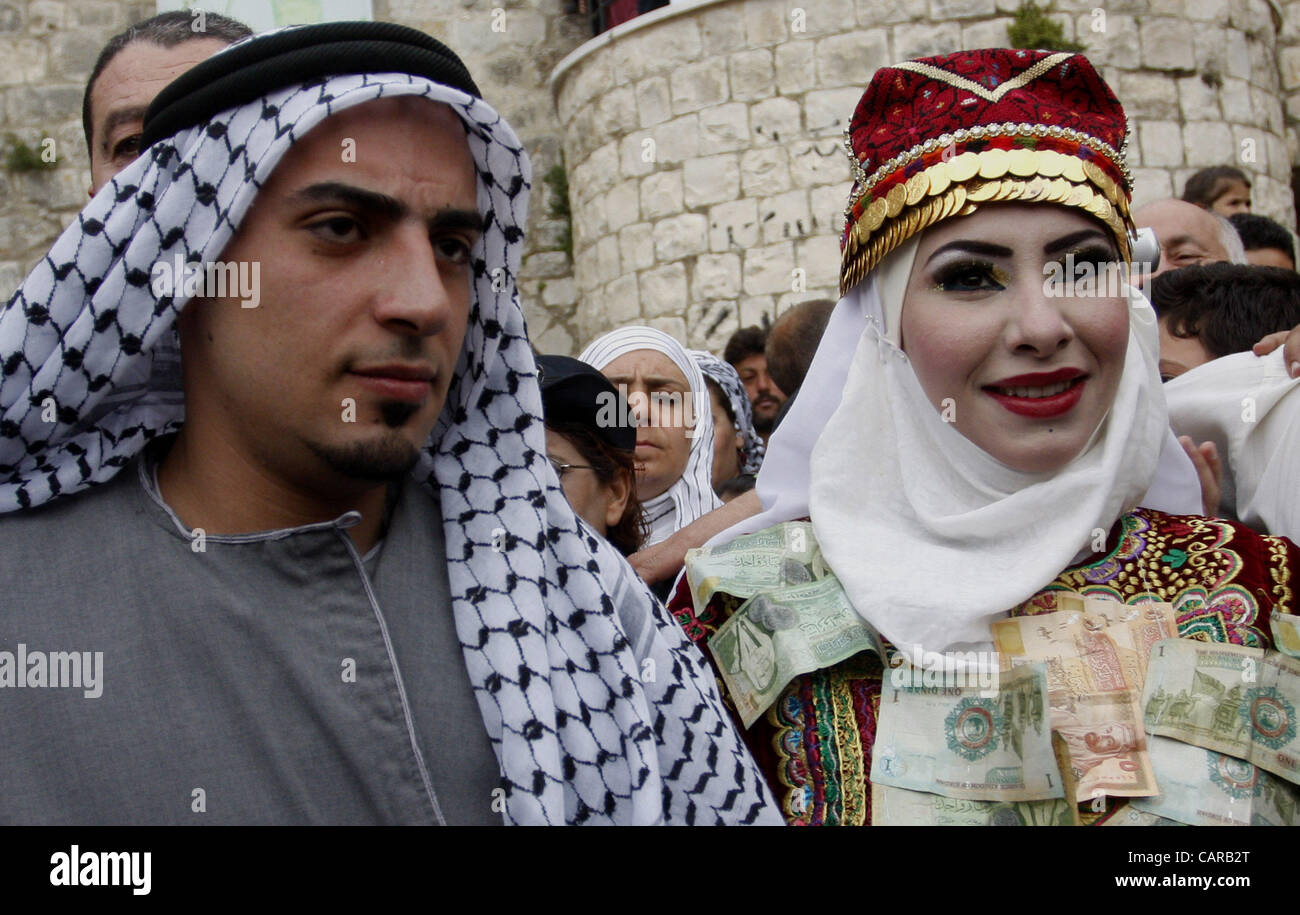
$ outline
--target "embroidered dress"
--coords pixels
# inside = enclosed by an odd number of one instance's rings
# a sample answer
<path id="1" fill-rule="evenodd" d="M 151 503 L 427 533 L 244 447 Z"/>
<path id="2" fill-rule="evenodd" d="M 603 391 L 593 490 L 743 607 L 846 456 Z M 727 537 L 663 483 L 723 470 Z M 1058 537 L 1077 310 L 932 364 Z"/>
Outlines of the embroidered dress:
<path id="1" fill-rule="evenodd" d="M 1060 597 L 1069 593 L 1132 604 L 1155 600 L 1174 604 L 1180 637 L 1272 649 L 1269 625 L 1270 613 L 1296 613 L 1295 576 L 1300 566 L 1300 548 L 1285 538 L 1263 535 L 1237 522 L 1139 509 L 1122 516 L 1105 550 L 1070 568 L 1009 614 L 1019 616 L 1055 612 Z M 862 653 L 837 665 L 795 678 L 745 737 L 791 825 L 871 825 L 871 764 L 882 683 L 882 663 L 870 653 Z M 743 601 L 726 594 L 715 595 L 700 615 L 695 613 L 684 577 L 669 607 L 689 638 L 707 652 L 706 641 Z M 1096 819 L 1086 805 L 1080 809 L 1085 819 Z M 1123 808 L 1117 799 L 1107 816 Z"/>

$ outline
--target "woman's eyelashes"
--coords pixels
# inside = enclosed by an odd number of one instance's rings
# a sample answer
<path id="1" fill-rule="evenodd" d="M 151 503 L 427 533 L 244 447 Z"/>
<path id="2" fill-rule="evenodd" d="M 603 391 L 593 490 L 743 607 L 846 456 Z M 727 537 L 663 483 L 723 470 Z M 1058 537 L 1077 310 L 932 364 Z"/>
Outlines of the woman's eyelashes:
<path id="1" fill-rule="evenodd" d="M 1094 244 L 1069 251 L 1056 262 L 1063 268 L 1064 274 L 1068 276 L 1071 272 L 1078 273 L 1085 265 L 1095 274 L 1118 263 L 1118 256 L 1112 248 L 1103 244 Z"/>
<path id="2" fill-rule="evenodd" d="M 1005 289 L 1010 281 L 1009 274 L 990 261 L 984 260 L 963 260 L 940 266 L 935 272 L 935 290 L 947 292 L 970 292 L 988 289 L 993 290 Z"/>

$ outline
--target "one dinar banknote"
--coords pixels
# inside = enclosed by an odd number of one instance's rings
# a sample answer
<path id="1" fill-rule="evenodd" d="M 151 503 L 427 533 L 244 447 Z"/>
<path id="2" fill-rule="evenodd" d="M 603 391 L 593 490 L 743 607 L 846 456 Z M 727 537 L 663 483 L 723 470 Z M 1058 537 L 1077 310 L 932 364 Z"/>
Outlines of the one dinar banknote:
<path id="1" fill-rule="evenodd" d="M 720 592 L 747 599 L 760 593 L 813 582 L 825 577 L 827 569 L 809 522 L 786 522 L 756 533 L 739 537 L 725 544 L 689 550 L 686 555 L 685 567 L 696 612 L 701 614 L 713 595 Z"/>
<path id="2" fill-rule="evenodd" d="M 1158 644 L 1152 654 L 1142 703 L 1146 730 L 1248 762 L 1292 782 L 1300 782 L 1300 737 L 1297 730 L 1297 707 L 1300 703 L 1300 661 L 1283 653 L 1243 646 L 1171 638 Z"/>
<path id="3" fill-rule="evenodd" d="M 1300 789 L 1244 760 L 1165 737 L 1150 736 L 1148 750 L 1160 789 L 1159 796 L 1135 799 L 1130 803 L 1134 809 L 1191 825 L 1206 826 L 1295 825 L 1297 821 L 1297 803 Z"/>
<path id="4" fill-rule="evenodd" d="M 811 583 L 759 593 L 742 604 L 708 641 L 730 696 L 747 729 L 778 699 L 785 686 L 796 676 L 834 665 L 866 649 L 885 657 L 880 635 L 855 611 L 839 581 L 831 574 Z"/>
<path id="5" fill-rule="evenodd" d="M 878 727 L 872 754 L 871 782 L 877 784 L 963 799 L 1021 801 L 1063 798 L 1066 792 L 1053 750 L 1045 672 L 1042 664 L 1024 666 L 999 675 L 995 691 L 979 685 L 926 686 L 897 684 L 901 678 L 910 684 L 921 684 L 922 677 L 897 678 L 888 670 L 883 680 Z"/>

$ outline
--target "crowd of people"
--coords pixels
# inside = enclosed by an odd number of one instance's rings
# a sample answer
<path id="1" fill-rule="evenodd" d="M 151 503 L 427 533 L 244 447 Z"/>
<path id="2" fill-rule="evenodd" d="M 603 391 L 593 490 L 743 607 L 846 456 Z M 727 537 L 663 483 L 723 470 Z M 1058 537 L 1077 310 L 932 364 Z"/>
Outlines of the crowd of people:
<path id="1" fill-rule="evenodd" d="M 839 300 L 811 299 L 733 334 L 717 355 L 649 326 L 616 327 L 573 356 L 533 351 L 516 288 L 530 176 L 527 154 L 454 53 L 425 34 L 390 24 L 332 23 L 256 35 L 217 15 L 200 39 L 185 14 L 163 14 L 109 42 L 87 86 L 84 116 L 93 182 L 90 201 L 0 312 L 0 537 L 10 625 L 28 653 L 102 654 L 107 686 L 91 701 L 42 665 L 39 686 L 0 703 L 0 822 L 869 823 L 882 799 L 873 752 L 890 665 L 987 645 L 994 621 L 1062 611 L 1065 595 L 1172 608 L 1178 637 L 1273 649 L 1276 622 L 1295 613 L 1294 578 L 1300 559 L 1300 284 L 1291 232 L 1251 210 L 1250 176 L 1235 167 L 1210 168 L 1188 179 L 1184 196 L 1129 210 L 1134 186 L 1124 158 L 1128 124 L 1119 101 L 1082 55 L 1003 49 L 963 52 L 879 69 L 854 112 Z M 755 594 L 722 582 L 703 590 L 689 563 L 715 550 L 752 569 L 792 535 L 812 580 L 832 579 L 852 617 L 880 636 L 880 648 L 796 672 L 748 727 L 711 643 Z M 260 306 L 209 290 L 157 289 L 153 264 L 260 262 Z M 1137 750 L 1140 736 L 1091 753 L 1087 766 Z M 0 656 L 0 688 L 34 671 Z M 1132 265 L 1118 288 L 1082 280 Z M 794 583 L 787 555 L 764 595 Z"/>

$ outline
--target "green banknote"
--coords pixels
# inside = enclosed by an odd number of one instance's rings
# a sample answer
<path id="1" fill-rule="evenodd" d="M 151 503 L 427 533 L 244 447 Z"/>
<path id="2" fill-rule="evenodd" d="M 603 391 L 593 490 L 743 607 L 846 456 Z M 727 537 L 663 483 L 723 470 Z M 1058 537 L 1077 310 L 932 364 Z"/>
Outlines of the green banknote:
<path id="1" fill-rule="evenodd" d="M 1191 825 L 1211 826 L 1232 825 L 1296 825 L 1298 788 L 1246 761 L 1165 737 L 1153 736 L 1148 739 L 1148 752 L 1160 790 L 1159 796 L 1133 799 L 1130 803 L 1134 809 Z"/>
<path id="2" fill-rule="evenodd" d="M 1300 661 L 1283 654 L 1244 646 L 1179 639 L 1159 641 L 1152 652 L 1141 706 L 1147 731 L 1240 759 L 1294 782 L 1300 782 L 1300 741 L 1297 731 L 1297 706 L 1300 702 Z"/>
<path id="3" fill-rule="evenodd" d="M 723 545 L 689 550 L 686 555 L 685 567 L 696 612 L 702 613 L 713 595 L 720 592 L 746 599 L 763 592 L 810 583 L 822 579 L 828 572 L 809 522 L 786 522 L 755 533 L 739 537 Z"/>
<path id="4" fill-rule="evenodd" d="M 929 793 L 872 784 L 872 826 L 1064 826 L 1077 825 L 1077 810 L 1064 799 L 1032 801 L 984 801 L 952 798 Z"/>
<path id="5" fill-rule="evenodd" d="M 939 686 L 898 685 L 900 680 L 917 684 L 919 677 L 901 678 L 891 669 L 884 679 L 870 778 L 872 783 L 970 800 L 1027 801 L 1064 797 L 1065 791 L 1052 743 L 1045 665 L 1038 662 L 1002 672 L 993 690 L 979 684 Z"/>
<path id="6" fill-rule="evenodd" d="M 707 642 L 716 661 L 726 686 L 746 728 L 753 724 L 795 676 L 833 665 L 866 649 L 884 657 L 880 635 L 855 611 L 837 578 L 828 574 L 817 582 L 759 593 L 741 605 Z"/>
<path id="7" fill-rule="evenodd" d="M 1270 614 L 1270 625 L 1275 647 L 1284 654 L 1293 657 L 1300 657 L 1300 616 L 1275 611 Z"/>

